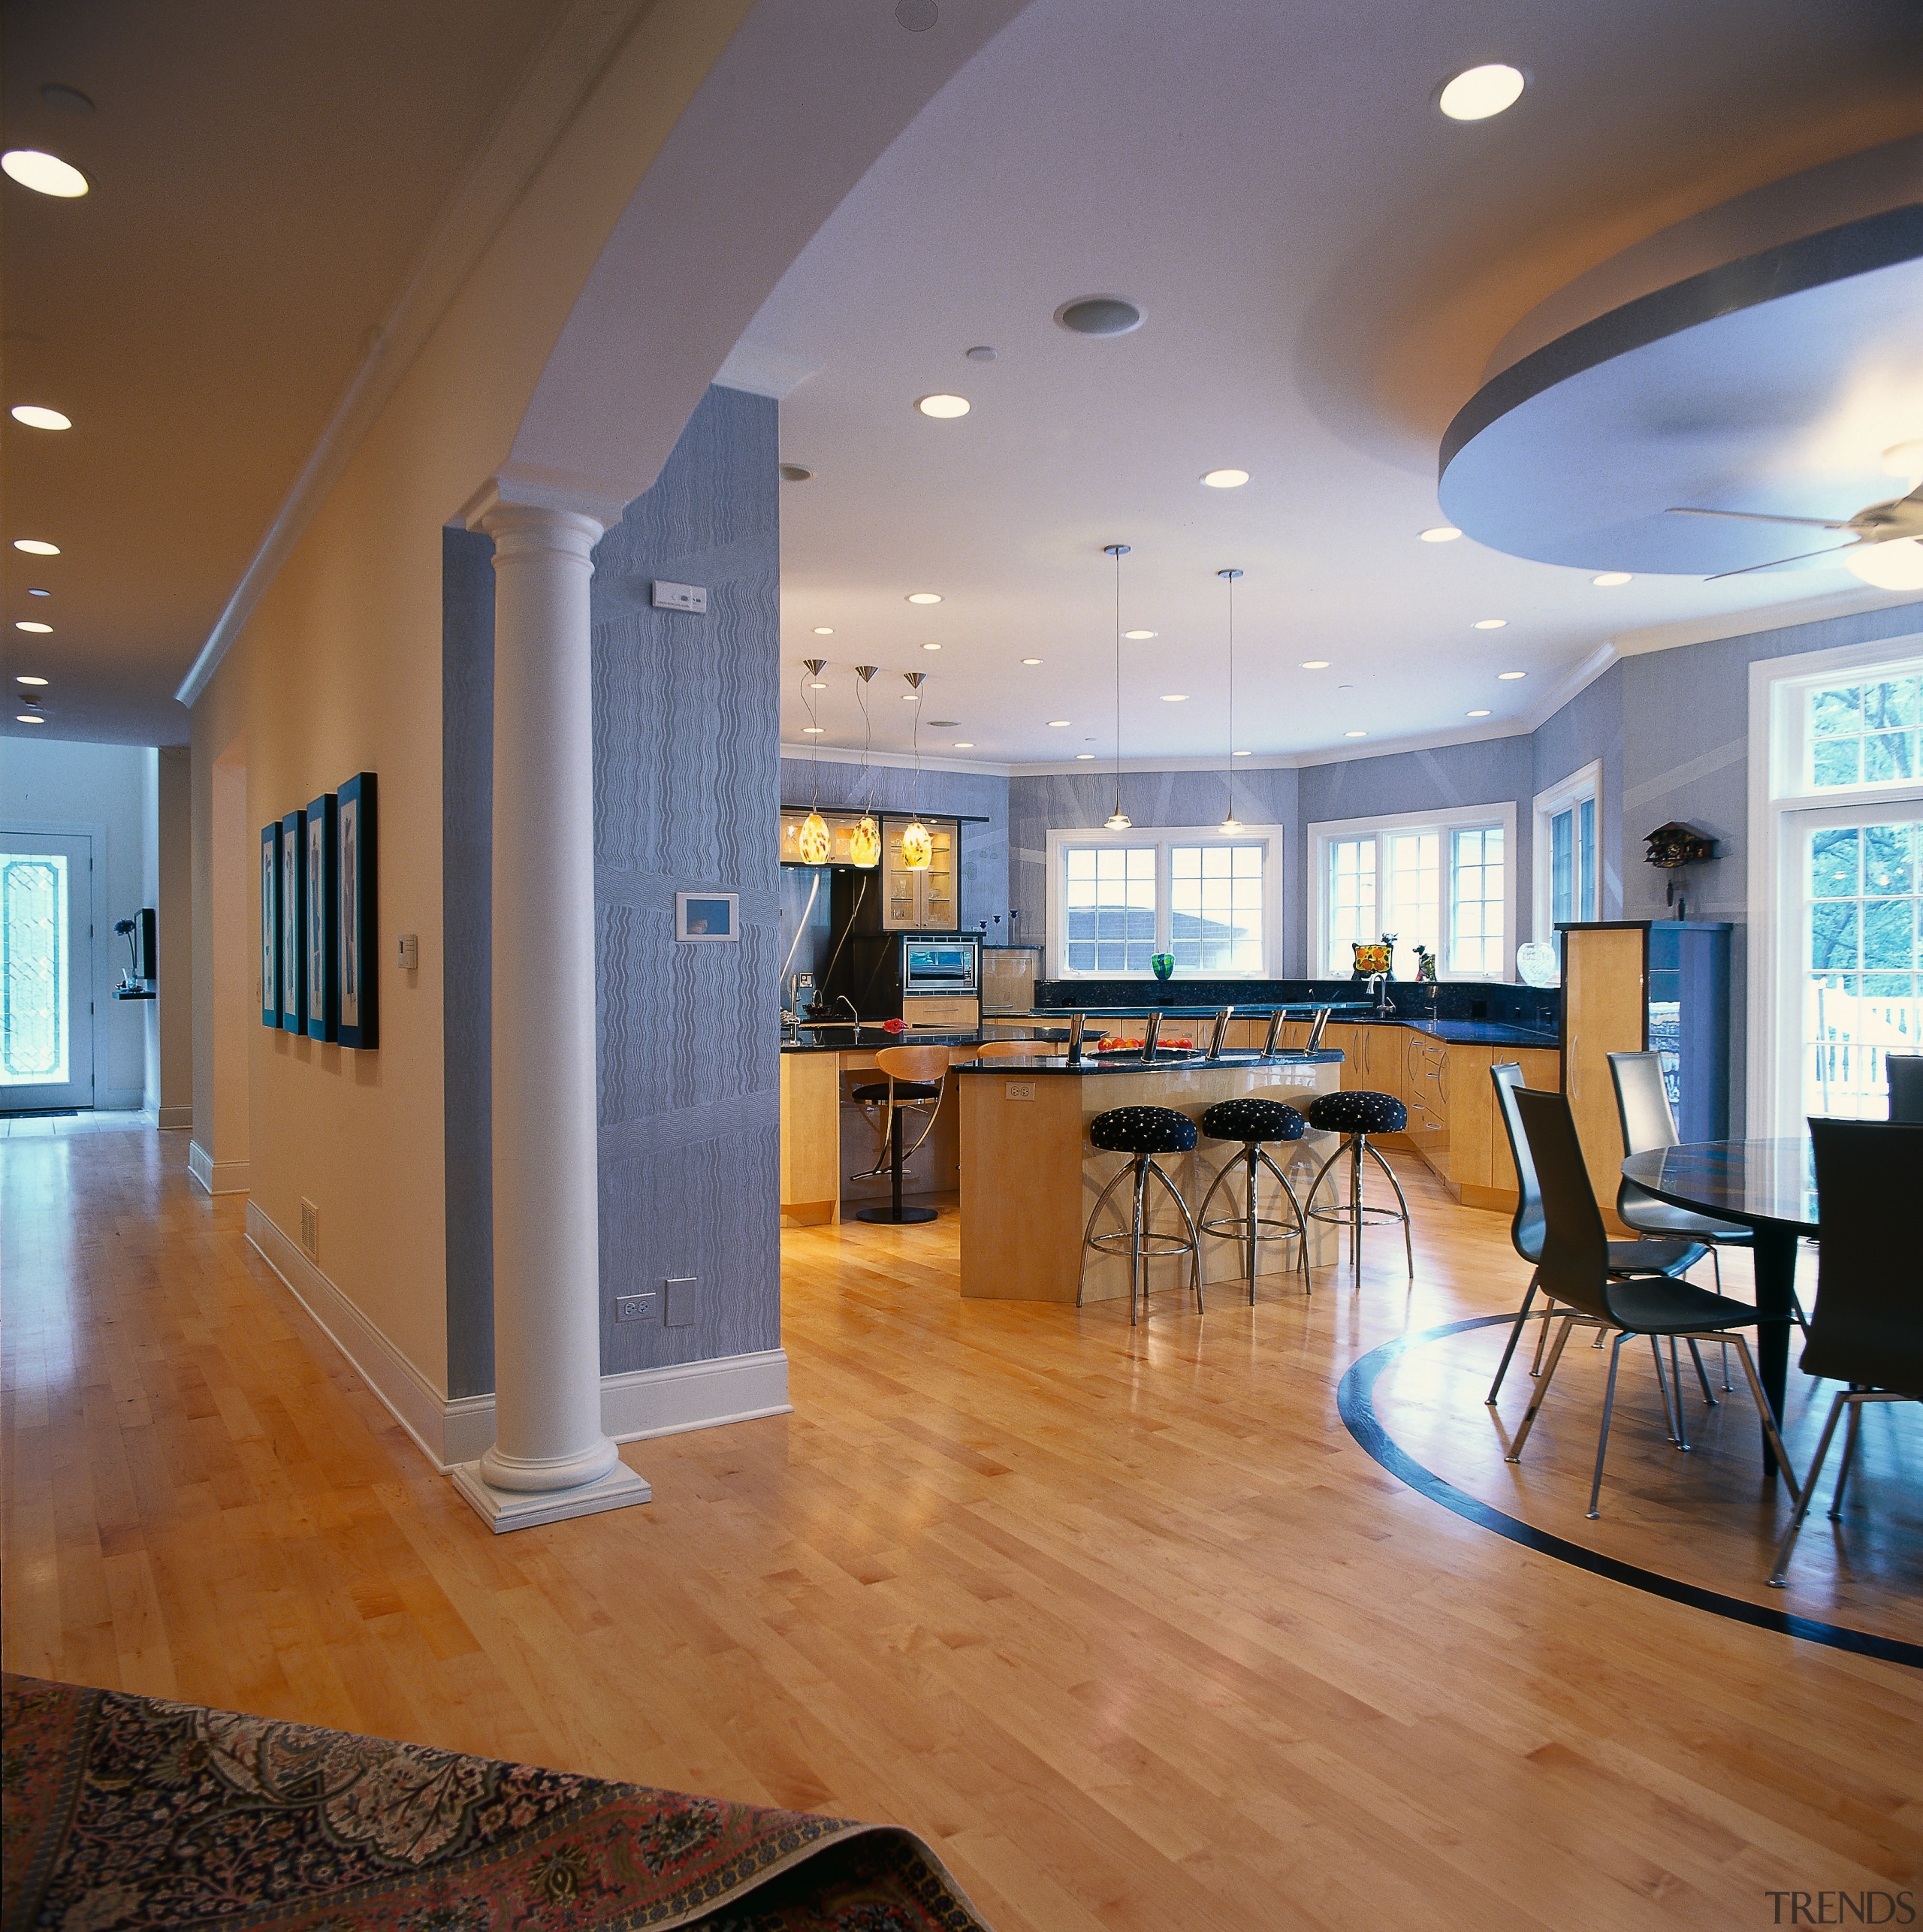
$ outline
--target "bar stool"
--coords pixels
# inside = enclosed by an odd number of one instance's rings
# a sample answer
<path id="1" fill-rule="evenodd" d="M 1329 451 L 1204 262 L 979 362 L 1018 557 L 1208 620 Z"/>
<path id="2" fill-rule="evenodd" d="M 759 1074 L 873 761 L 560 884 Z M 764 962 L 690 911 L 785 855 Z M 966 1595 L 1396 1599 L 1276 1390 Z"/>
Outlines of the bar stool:
<path id="1" fill-rule="evenodd" d="M 1243 1151 L 1224 1164 L 1211 1185 L 1197 1218 L 1201 1233 L 1240 1240 L 1245 1246 L 1250 1303 L 1254 1303 L 1260 1238 L 1266 1229 L 1272 1239 L 1296 1238 L 1305 1294 L 1311 1293 L 1306 1224 L 1301 1205 L 1286 1174 L 1266 1151 L 1266 1144 L 1300 1141 L 1306 1130 L 1303 1115 L 1293 1106 L 1251 1094 L 1216 1103 L 1205 1110 L 1200 1124 L 1202 1135 L 1214 1141 L 1241 1141 Z M 1258 1215 L 1259 1171 L 1264 1167 L 1272 1173 L 1290 1203 L 1294 1224 Z M 1239 1169 L 1245 1173 L 1245 1213 L 1210 1218 L 1209 1212 L 1216 1191 Z"/>
<path id="2" fill-rule="evenodd" d="M 1089 1125 L 1089 1141 L 1097 1150 L 1128 1153 L 1133 1158 L 1114 1176 L 1098 1197 L 1085 1225 L 1076 1306 L 1082 1306 L 1088 1248 L 1108 1252 L 1126 1248 L 1130 1259 L 1131 1324 L 1136 1325 L 1138 1289 L 1143 1312 L 1146 1312 L 1149 1291 L 1146 1264 L 1152 1257 L 1187 1253 L 1191 1259 L 1191 1287 L 1198 1313 L 1203 1311 L 1199 1236 L 1185 1203 L 1155 1157 L 1159 1155 L 1191 1152 L 1198 1143 L 1196 1123 L 1186 1115 L 1172 1109 L 1140 1105 L 1109 1110 L 1095 1116 Z M 1188 1231 L 1186 1239 L 1176 1233 L 1154 1231 L 1146 1226 L 1146 1188 L 1152 1174 L 1173 1200 Z M 1132 1182 L 1132 1215 L 1128 1227 L 1100 1236 L 1092 1231 L 1111 1194 L 1126 1179 Z"/>
<path id="3" fill-rule="evenodd" d="M 1310 1130 L 1337 1133 L 1343 1140 L 1318 1171 L 1309 1194 L 1306 1216 L 1349 1226 L 1354 1284 L 1360 1287 L 1361 1230 L 1366 1222 L 1400 1221 L 1404 1227 L 1408 1275 L 1413 1279 L 1412 1241 L 1406 1200 L 1391 1167 L 1369 1139 L 1371 1135 L 1402 1131 L 1407 1125 L 1407 1109 L 1403 1102 L 1392 1095 L 1369 1090 L 1351 1089 L 1318 1094 L 1307 1109 L 1306 1124 Z M 1362 1194 L 1363 1161 L 1365 1153 L 1375 1161 L 1388 1179 L 1399 1203 L 1398 1210 L 1366 1206 Z M 1326 1175 L 1346 1149 L 1351 1161 L 1348 1203 L 1318 1209 L 1315 1200 Z"/>
<path id="4" fill-rule="evenodd" d="M 938 1218 L 934 1209 L 904 1206 L 901 1192 L 904 1164 L 928 1139 L 939 1112 L 949 1062 L 949 1049 L 941 1046 L 892 1046 L 877 1051 L 875 1064 L 886 1080 L 854 1088 L 852 1096 L 879 1130 L 879 1148 L 877 1166 L 850 1178 L 865 1179 L 888 1173 L 892 1182 L 890 1206 L 859 1209 L 855 1218 L 866 1222 L 886 1224 L 921 1224 Z M 926 1121 L 913 1146 L 904 1149 L 904 1112 L 910 1109 L 926 1113 Z"/>

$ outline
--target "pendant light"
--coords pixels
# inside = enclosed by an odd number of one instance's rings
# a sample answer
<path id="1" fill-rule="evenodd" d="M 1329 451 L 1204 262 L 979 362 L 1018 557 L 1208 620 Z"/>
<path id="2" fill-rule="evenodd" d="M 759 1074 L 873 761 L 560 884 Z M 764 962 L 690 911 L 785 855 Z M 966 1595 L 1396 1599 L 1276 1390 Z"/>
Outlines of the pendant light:
<path id="1" fill-rule="evenodd" d="M 1235 817 L 1233 801 L 1234 709 L 1235 681 L 1234 585 L 1245 574 L 1239 569 L 1222 569 L 1215 574 L 1227 584 L 1228 592 L 1228 762 L 1224 768 L 1225 786 L 1228 795 L 1228 809 L 1219 829 L 1224 834 L 1238 834 L 1243 829 Z"/>
<path id="2" fill-rule="evenodd" d="M 832 838 L 827 824 L 818 811 L 818 723 L 811 684 L 819 681 L 826 660 L 813 658 L 802 660 L 808 677 L 803 687 L 803 697 L 811 718 L 812 791 L 811 810 L 799 829 L 798 847 L 802 864 L 819 867 L 828 863 L 832 851 Z"/>
<path id="3" fill-rule="evenodd" d="M 1122 811 L 1120 795 L 1121 655 L 1121 652 L 1120 576 L 1121 557 L 1131 553 L 1131 545 L 1118 543 L 1104 546 L 1104 554 L 1109 555 L 1115 562 L 1114 630 L 1115 665 L 1115 735 L 1114 809 L 1105 823 L 1109 829 L 1126 829 L 1132 826 L 1132 820 Z"/>
<path id="4" fill-rule="evenodd" d="M 854 667 L 859 682 L 857 693 L 864 718 L 864 743 L 862 758 L 863 800 L 862 815 L 850 837 L 850 856 L 855 867 L 870 870 L 879 865 L 882 853 L 882 841 L 879 826 L 871 812 L 873 782 L 869 764 L 872 725 L 868 702 L 868 687 L 878 667 L 871 665 Z"/>
<path id="5" fill-rule="evenodd" d="M 919 700 L 926 674 L 913 672 L 903 675 L 917 702 L 915 712 L 913 740 L 915 759 L 915 777 L 911 795 L 910 822 L 903 832 L 901 844 L 901 861 L 905 869 L 919 871 L 929 869 L 933 856 L 932 837 L 918 818 L 919 765 L 919 738 L 921 708 Z"/>

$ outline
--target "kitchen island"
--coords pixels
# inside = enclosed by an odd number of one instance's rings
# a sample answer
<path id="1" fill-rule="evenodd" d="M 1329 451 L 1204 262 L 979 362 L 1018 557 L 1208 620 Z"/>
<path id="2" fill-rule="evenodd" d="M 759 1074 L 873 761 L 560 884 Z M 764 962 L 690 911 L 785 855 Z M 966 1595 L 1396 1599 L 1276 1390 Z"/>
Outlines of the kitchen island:
<path id="1" fill-rule="evenodd" d="M 1254 1094 L 1306 1109 L 1311 1099 L 1340 1085 L 1342 1055 L 1326 1048 L 1315 1052 L 1227 1053 L 1212 1062 L 1198 1054 L 1165 1054 L 1149 1065 L 1137 1053 L 1084 1059 L 1002 1058 L 955 1068 L 960 1104 L 961 1292 L 964 1297 L 1075 1303 L 1085 1227 L 1096 1199 L 1128 1157 L 1092 1149 L 1087 1128 L 1094 1115 L 1118 1106 L 1167 1106 L 1196 1118 L 1218 1100 Z M 1195 1214 L 1218 1170 L 1239 1150 L 1239 1143 L 1200 1140 L 1194 1153 L 1164 1157 L 1161 1164 Z M 1305 1202 L 1313 1173 L 1336 1146 L 1334 1136 L 1313 1134 L 1270 1149 Z M 1203 1237 L 1204 1287 L 1245 1296 L 1240 1246 L 1234 1239 Z M 1127 1297 L 1127 1260 L 1091 1250 L 1083 1299 L 1092 1302 Z M 1300 1294 L 1294 1242 L 1263 1245 L 1262 1278 L 1280 1292 Z M 1158 1291 L 1187 1281 L 1185 1257 L 1152 1262 L 1150 1284 Z M 1311 1264 L 1334 1262 L 1336 1230 L 1327 1222 L 1312 1223 Z M 1180 1227 L 1172 1204 L 1151 1188 L 1156 1228 Z M 1235 1211 L 1218 1196 L 1216 1214 Z"/>

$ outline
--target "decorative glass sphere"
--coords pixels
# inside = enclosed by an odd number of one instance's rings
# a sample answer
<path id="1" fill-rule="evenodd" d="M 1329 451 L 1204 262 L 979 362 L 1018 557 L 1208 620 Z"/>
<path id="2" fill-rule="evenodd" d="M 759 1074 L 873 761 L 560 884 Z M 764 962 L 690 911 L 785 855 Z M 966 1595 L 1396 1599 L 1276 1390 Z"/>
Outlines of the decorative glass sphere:
<path id="1" fill-rule="evenodd" d="M 862 868 L 872 868 L 879 864 L 883 848 L 879 827 L 873 817 L 865 814 L 850 835 L 850 854 L 853 865 Z"/>
<path id="2" fill-rule="evenodd" d="M 901 847 L 902 863 L 907 870 L 925 870 L 931 866 L 933 850 L 931 837 L 927 829 L 917 820 L 911 822 L 903 832 Z"/>
<path id="3" fill-rule="evenodd" d="M 811 810 L 799 830 L 798 845 L 802 862 L 813 867 L 827 864 L 831 854 L 832 844 L 829 826 L 817 811 Z"/>

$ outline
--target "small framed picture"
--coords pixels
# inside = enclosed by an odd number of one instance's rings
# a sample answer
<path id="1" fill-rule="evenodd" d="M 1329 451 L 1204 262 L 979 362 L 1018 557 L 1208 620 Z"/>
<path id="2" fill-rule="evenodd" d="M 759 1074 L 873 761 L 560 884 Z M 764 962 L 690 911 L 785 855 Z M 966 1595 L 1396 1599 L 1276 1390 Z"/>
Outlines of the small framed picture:
<path id="1" fill-rule="evenodd" d="M 279 978 L 279 902 L 282 826 L 278 821 L 262 828 L 261 835 L 260 958 L 259 962 L 262 1025 L 277 1030 L 282 1021 Z"/>
<path id="2" fill-rule="evenodd" d="M 304 882 L 305 912 L 303 968 L 306 977 L 306 1031 L 310 1038 L 330 1042 L 336 1040 L 338 1026 L 337 832 L 337 799 L 334 794 L 325 794 L 311 801 L 305 814 Z"/>
<path id="3" fill-rule="evenodd" d="M 279 908 L 280 1025 L 288 1033 L 304 1034 L 306 1028 L 306 980 L 303 952 L 306 922 L 305 878 L 306 812 L 300 810 L 285 815 L 281 823 Z"/>
<path id="4" fill-rule="evenodd" d="M 337 961 L 338 1040 L 351 1049 L 368 1049 L 377 1045 L 378 939 L 376 916 L 376 774 L 363 771 L 340 785 L 337 796 Z"/>
<path id="5" fill-rule="evenodd" d="M 678 892 L 675 895 L 676 938 L 678 942 L 735 942 L 738 940 L 738 894 L 730 892 Z"/>

